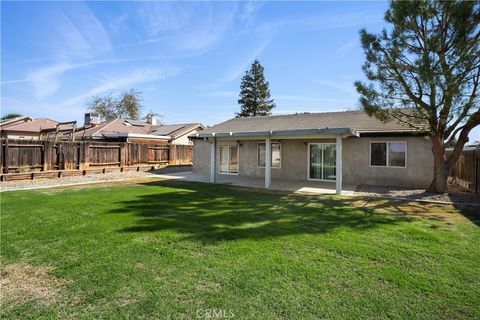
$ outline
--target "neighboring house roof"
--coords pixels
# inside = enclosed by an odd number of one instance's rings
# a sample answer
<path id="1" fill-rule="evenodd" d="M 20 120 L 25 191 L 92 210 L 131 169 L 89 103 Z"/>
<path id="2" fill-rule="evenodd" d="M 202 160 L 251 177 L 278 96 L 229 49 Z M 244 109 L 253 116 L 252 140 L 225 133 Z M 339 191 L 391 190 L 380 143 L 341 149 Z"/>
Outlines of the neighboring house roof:
<path id="1" fill-rule="evenodd" d="M 155 129 L 151 132 L 152 134 L 165 135 L 171 136 L 173 140 L 174 139 L 184 135 L 196 129 L 200 128 L 200 130 L 204 130 L 205 128 L 199 123 L 189 123 L 185 124 L 180 124 L 164 125 L 160 127 Z"/>
<path id="2" fill-rule="evenodd" d="M 167 125 L 152 125 L 148 123 L 136 120 L 117 119 L 113 119 L 100 124 L 88 127 L 83 127 L 78 129 L 75 135 L 75 139 L 98 139 L 114 137 L 135 137 L 148 138 L 173 139 L 190 131 L 199 127 L 203 128 L 202 124 L 189 124 Z"/>
<path id="3" fill-rule="evenodd" d="M 0 128 L 3 129 L 4 129 L 17 124 L 33 120 L 31 117 L 25 116 L 21 116 L 19 117 L 12 118 L 10 119 L 0 120 Z"/>
<path id="4" fill-rule="evenodd" d="M 236 133 L 241 134 L 265 132 L 281 132 L 285 134 L 288 132 L 301 131 L 305 132 L 314 130 L 319 133 L 350 133 L 354 135 L 361 133 L 384 132 L 409 132 L 424 131 L 396 122 L 385 123 L 373 117 L 368 116 L 364 111 L 346 111 L 342 112 L 303 113 L 287 115 L 269 116 L 262 116 L 246 118 L 235 118 L 206 129 L 199 134 L 199 136 L 210 136 L 214 133 L 232 134 Z"/>
<path id="5" fill-rule="evenodd" d="M 470 144 L 468 144 L 464 145 L 463 150 L 466 151 L 476 150 L 480 150 L 480 143 L 474 142 L 476 143 Z M 454 148 L 452 147 L 450 147 L 445 150 L 453 151 Z"/>
<path id="6" fill-rule="evenodd" d="M 38 118 L 30 121 L 23 122 L 9 126 L 5 128 L 2 126 L 2 130 L 6 131 L 19 132 L 25 132 L 40 133 L 42 130 L 55 128 L 59 122 L 50 119 L 44 118 Z"/>
<path id="7" fill-rule="evenodd" d="M 145 123 L 144 126 L 133 125 L 123 119 L 119 119 L 117 118 L 104 122 L 100 124 L 88 127 L 83 127 L 78 129 L 75 135 L 75 137 L 79 139 L 84 138 L 97 139 L 101 139 L 105 137 L 105 134 L 109 135 L 116 134 L 138 134 L 143 135 L 147 134 L 151 126 L 150 124 Z"/>

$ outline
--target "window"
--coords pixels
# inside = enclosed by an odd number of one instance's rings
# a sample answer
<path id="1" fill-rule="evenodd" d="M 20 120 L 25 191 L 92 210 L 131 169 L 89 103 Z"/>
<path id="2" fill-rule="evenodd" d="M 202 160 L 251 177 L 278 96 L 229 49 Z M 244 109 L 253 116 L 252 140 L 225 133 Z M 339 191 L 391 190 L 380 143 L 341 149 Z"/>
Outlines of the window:
<path id="1" fill-rule="evenodd" d="M 391 167 L 406 167 L 406 142 L 395 142 L 371 142 L 370 149 L 370 166 Z"/>
<path id="2" fill-rule="evenodd" d="M 271 143 L 271 167 L 274 168 L 280 168 L 281 166 L 281 150 L 280 143 L 276 142 L 277 143 Z M 265 143 L 258 143 L 257 148 L 257 165 L 260 167 L 265 167 Z"/>
<path id="3" fill-rule="evenodd" d="M 226 174 L 238 174 L 238 146 L 219 146 L 219 172 Z"/>

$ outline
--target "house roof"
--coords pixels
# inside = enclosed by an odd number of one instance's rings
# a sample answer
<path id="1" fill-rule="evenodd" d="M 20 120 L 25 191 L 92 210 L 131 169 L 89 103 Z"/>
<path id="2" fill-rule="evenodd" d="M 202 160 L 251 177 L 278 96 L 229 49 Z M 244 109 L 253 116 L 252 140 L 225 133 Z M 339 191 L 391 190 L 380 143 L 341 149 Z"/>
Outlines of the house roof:
<path id="1" fill-rule="evenodd" d="M 17 117 L 9 119 L 0 120 L 0 128 L 3 129 L 21 123 L 33 120 L 31 117 L 27 116 L 19 116 L 21 117 Z"/>
<path id="2" fill-rule="evenodd" d="M 163 137 L 168 139 L 175 138 L 200 126 L 203 128 L 202 124 L 187 124 L 167 125 L 159 126 L 139 121 L 126 120 L 116 118 L 94 126 L 79 128 L 75 135 L 77 140 L 78 139 L 86 138 L 99 139 L 106 137 L 136 135 L 141 136 L 144 138 L 149 136 L 153 138 L 158 137 Z"/>
<path id="3" fill-rule="evenodd" d="M 204 127 L 199 123 L 189 123 L 185 124 L 180 124 L 164 125 L 158 128 L 155 128 L 152 132 L 152 134 L 164 135 L 168 135 L 172 137 L 174 139 L 179 137 L 190 132 L 191 131 L 200 127 L 203 131 Z"/>
<path id="4" fill-rule="evenodd" d="M 262 116 L 246 118 L 235 118 L 206 129 L 199 134 L 200 137 L 206 137 L 215 134 L 245 135 L 258 133 L 273 132 L 282 132 L 282 134 L 292 133 L 296 131 L 306 133 L 328 133 L 335 134 L 342 133 L 356 135 L 362 133 L 385 132 L 409 132 L 424 131 L 396 122 L 385 123 L 373 117 L 368 116 L 364 111 L 345 111 L 343 112 L 303 113 L 287 115 L 269 116 Z"/>
<path id="5" fill-rule="evenodd" d="M 133 125 L 123 119 L 116 118 L 105 122 L 100 124 L 89 127 L 85 127 L 79 128 L 75 135 L 77 139 L 78 138 L 86 137 L 96 139 L 103 138 L 105 134 L 117 134 L 121 133 L 142 134 L 148 134 L 150 129 L 151 125 L 146 123 L 144 126 Z"/>
<path id="6" fill-rule="evenodd" d="M 23 132 L 36 132 L 40 133 L 42 130 L 55 128 L 57 126 L 58 122 L 50 119 L 44 118 L 38 118 L 33 120 L 19 123 L 17 124 L 11 125 L 5 128 L 2 125 L 2 130 L 8 131 Z"/>

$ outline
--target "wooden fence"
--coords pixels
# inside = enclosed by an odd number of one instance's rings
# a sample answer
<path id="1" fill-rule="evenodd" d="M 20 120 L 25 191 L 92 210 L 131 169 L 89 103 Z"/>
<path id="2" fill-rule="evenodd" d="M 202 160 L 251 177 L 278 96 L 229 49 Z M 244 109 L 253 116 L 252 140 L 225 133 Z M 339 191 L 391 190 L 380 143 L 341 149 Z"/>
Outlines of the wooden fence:
<path id="1" fill-rule="evenodd" d="M 29 172 L 59 170 L 84 170 L 90 168 L 125 167 L 129 166 L 162 164 L 175 165 L 186 165 L 192 163 L 192 145 L 154 145 L 118 142 L 95 142 L 91 141 L 83 142 L 56 142 L 45 140 L 10 140 L 2 139 L 0 151 L 0 173 Z"/>
<path id="2" fill-rule="evenodd" d="M 480 193 L 480 149 L 472 149 L 468 150 L 463 150 L 457 162 L 451 171 L 449 179 L 451 183 L 455 184 L 471 192 Z M 447 151 L 447 155 L 450 151 Z"/>

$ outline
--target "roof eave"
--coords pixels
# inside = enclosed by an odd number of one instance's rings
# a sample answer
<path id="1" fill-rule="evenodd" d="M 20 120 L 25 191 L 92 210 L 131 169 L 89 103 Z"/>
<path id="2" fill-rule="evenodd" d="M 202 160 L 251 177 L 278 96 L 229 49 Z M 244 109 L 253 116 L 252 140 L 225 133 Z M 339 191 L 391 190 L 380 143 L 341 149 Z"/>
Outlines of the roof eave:
<path id="1" fill-rule="evenodd" d="M 214 138 L 229 137 L 264 137 L 268 136 L 272 137 L 279 136 L 299 136 L 322 135 L 336 135 L 355 136 L 359 136 L 358 132 L 350 128 L 325 128 L 321 129 L 310 129 L 288 130 L 257 131 L 241 132 L 212 132 L 208 133 L 202 132 L 196 134 L 195 137 L 202 138 L 209 138 L 216 137 Z"/>

